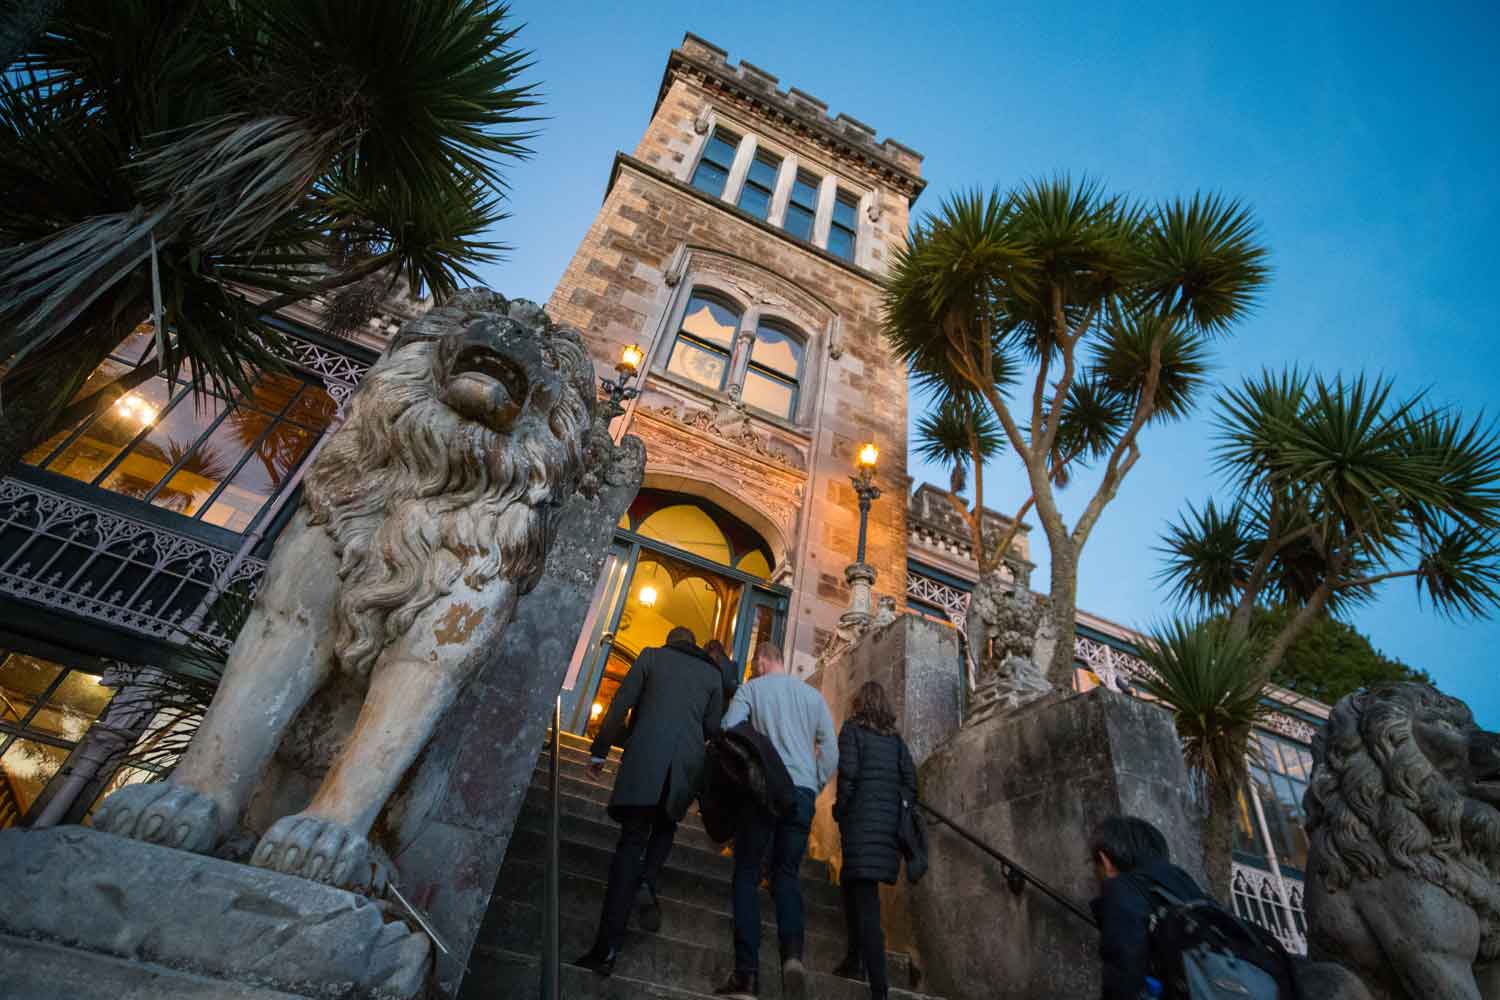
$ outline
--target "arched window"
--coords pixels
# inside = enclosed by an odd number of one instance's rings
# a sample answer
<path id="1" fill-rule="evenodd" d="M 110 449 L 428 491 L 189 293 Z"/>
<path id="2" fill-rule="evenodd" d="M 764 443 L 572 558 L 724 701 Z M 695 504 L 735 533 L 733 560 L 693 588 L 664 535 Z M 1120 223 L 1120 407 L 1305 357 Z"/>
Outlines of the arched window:
<path id="1" fill-rule="evenodd" d="M 724 390 L 729 373 L 735 340 L 742 314 L 724 301 L 695 290 L 688 303 L 667 364 L 667 370 L 711 389 Z"/>
<path id="2" fill-rule="evenodd" d="M 796 411 L 804 344 L 794 333 L 772 321 L 762 321 L 757 328 L 742 390 L 742 399 L 748 406 L 790 419 Z"/>

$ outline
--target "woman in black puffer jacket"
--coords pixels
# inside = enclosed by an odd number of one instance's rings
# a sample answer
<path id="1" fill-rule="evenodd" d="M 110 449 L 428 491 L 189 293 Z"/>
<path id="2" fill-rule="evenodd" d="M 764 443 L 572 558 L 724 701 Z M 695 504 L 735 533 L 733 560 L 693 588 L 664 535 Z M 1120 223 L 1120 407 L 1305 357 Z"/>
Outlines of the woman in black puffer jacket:
<path id="1" fill-rule="evenodd" d="M 914 804 L 917 790 L 915 768 L 907 746 L 896 731 L 894 715 L 882 686 L 873 681 L 865 683 L 853 698 L 848 718 L 840 733 L 837 796 L 833 814 L 840 827 L 842 846 L 841 886 L 848 933 L 846 957 L 833 973 L 857 980 L 867 973 L 873 999 L 889 996 L 878 883 L 895 884 L 902 861 L 897 834 L 903 802 Z"/>

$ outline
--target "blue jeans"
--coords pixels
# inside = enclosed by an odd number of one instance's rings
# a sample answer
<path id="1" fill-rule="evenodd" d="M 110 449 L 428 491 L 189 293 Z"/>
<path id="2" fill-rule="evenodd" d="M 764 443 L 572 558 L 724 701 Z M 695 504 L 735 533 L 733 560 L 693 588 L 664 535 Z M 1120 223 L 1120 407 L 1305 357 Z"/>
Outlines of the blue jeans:
<path id="1" fill-rule="evenodd" d="M 799 955 L 804 936 L 803 906 L 800 883 L 800 865 L 806 849 L 816 798 L 814 790 L 799 787 L 795 790 L 796 804 L 789 814 L 779 819 L 761 809 L 750 807 L 742 819 L 735 838 L 735 861 L 733 879 L 733 902 L 736 972 L 758 972 L 761 929 L 759 890 L 762 863 L 768 848 L 771 852 L 771 892 L 775 906 L 778 934 L 784 953 L 789 942 L 794 942 Z"/>

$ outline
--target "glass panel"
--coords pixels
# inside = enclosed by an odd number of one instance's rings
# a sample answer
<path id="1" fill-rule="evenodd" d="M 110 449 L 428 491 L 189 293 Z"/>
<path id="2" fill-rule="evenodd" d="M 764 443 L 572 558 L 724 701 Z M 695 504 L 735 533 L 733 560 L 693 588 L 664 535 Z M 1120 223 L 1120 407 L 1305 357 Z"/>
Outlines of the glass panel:
<path id="1" fill-rule="evenodd" d="M 155 773 L 143 769 L 131 767 L 120 767 L 101 791 L 89 808 L 87 816 L 91 814 L 106 797 L 114 791 L 126 785 L 145 782 L 158 777 Z"/>
<path id="2" fill-rule="evenodd" d="M 788 334 L 771 326 L 762 325 L 757 330 L 751 358 L 755 364 L 771 369 L 795 379 L 800 371 L 800 361 L 803 349 L 801 342 Z"/>
<path id="3" fill-rule="evenodd" d="M 780 159 L 765 153 L 758 153 L 751 162 L 747 176 L 747 183 L 753 184 L 769 191 L 775 188 Z"/>
<path id="4" fill-rule="evenodd" d="M 791 202 L 804 207 L 810 211 L 816 213 L 817 191 L 821 181 L 818 177 L 799 171 L 792 188 L 791 195 Z"/>
<path id="5" fill-rule="evenodd" d="M 706 146 L 703 155 L 703 159 L 718 165 L 726 171 L 731 167 L 740 141 L 738 136 L 716 129 Z"/>
<path id="6" fill-rule="evenodd" d="M 312 432 L 282 420 L 276 424 L 204 514 L 202 520 L 236 531 L 244 531 L 267 501 L 276 494 L 313 445 L 316 437 Z"/>
<path id="7" fill-rule="evenodd" d="M 101 685 L 97 676 L 78 670 L 70 670 L 63 682 L 52 694 L 27 725 L 31 728 L 75 742 L 79 740 L 108 703 L 114 691 Z"/>
<path id="8" fill-rule="evenodd" d="M 722 388 L 728 367 L 728 357 L 701 347 L 687 340 L 679 340 L 674 348 L 667 367 L 669 372 L 681 375 L 710 388 Z"/>
<path id="9" fill-rule="evenodd" d="M 854 238 L 852 233 L 837 227 L 831 227 L 829 235 L 828 250 L 841 258 L 851 261 L 854 259 Z"/>
<path id="10" fill-rule="evenodd" d="M 0 814 L 10 814 L 13 810 L 18 818 L 24 816 L 50 780 L 58 773 L 67 757 L 69 751 L 29 740 L 15 739 L 0 759 Z"/>
<path id="11" fill-rule="evenodd" d="M 692 179 L 692 185 L 708 194 L 717 197 L 722 195 L 728 176 L 727 170 L 705 160 L 699 163 Z"/>
<path id="12" fill-rule="evenodd" d="M 730 348 L 741 317 L 737 312 L 717 302 L 694 295 L 690 300 L 683 319 L 682 329 L 707 342 Z"/>
<path id="13" fill-rule="evenodd" d="M 794 203 L 788 205 L 784 225 L 785 230 L 794 237 L 804 240 L 811 240 L 814 226 L 814 216 L 813 212 Z"/>
<path id="14" fill-rule="evenodd" d="M 194 449 L 194 445 L 225 408 L 225 401 L 216 396 L 183 394 L 142 440 L 138 442 L 101 484 L 105 488 L 131 497 L 144 498 L 179 460 L 186 460 L 185 467 L 206 478 L 222 476 L 232 465 L 234 454 L 225 455 L 206 449 Z M 144 414 L 126 418 L 141 423 L 148 423 Z M 139 412 L 138 407 L 125 413 Z"/>
<path id="15" fill-rule="evenodd" d="M 337 409 L 337 404 L 324 388 L 319 386 L 305 385 L 296 400 L 286 414 L 287 418 L 320 433 L 327 428 Z"/>
<path id="16" fill-rule="evenodd" d="M 614 645 L 615 651 L 633 660 L 643 649 L 663 645 L 671 627 L 686 627 L 692 631 L 696 642 L 702 645 L 715 637 L 728 644 L 742 585 L 719 576 L 711 571 L 697 568 L 663 554 L 642 550 L 630 582 Z"/>
<path id="17" fill-rule="evenodd" d="M 111 407 L 97 417 L 83 434 L 47 465 L 50 470 L 84 482 L 90 482 L 146 427 L 150 426 L 169 402 L 169 390 L 164 379 L 154 378 L 122 397 Z"/>
<path id="18" fill-rule="evenodd" d="M 273 418 L 241 404 L 213 429 L 212 433 L 195 448 L 188 458 L 152 500 L 152 504 L 187 516 L 195 515 L 225 477 L 232 471 L 247 447 L 272 423 Z"/>
<path id="19" fill-rule="evenodd" d="M 643 519 L 636 531 L 644 537 L 658 540 L 716 563 L 730 565 L 731 548 L 728 540 L 715 521 L 702 508 L 687 504 L 677 504 L 659 510 Z"/>
<path id="20" fill-rule="evenodd" d="M 764 579 L 770 577 L 771 567 L 764 553 L 760 549 L 755 549 L 742 557 L 735 567 L 741 571 Z"/>
<path id="21" fill-rule="evenodd" d="M 747 371 L 741 399 L 749 406 L 784 417 L 790 417 L 795 388 L 794 385 L 762 374 L 754 370 Z"/>
<path id="22" fill-rule="evenodd" d="M 19 654 L 7 654 L 0 664 L 0 721 L 18 724 L 23 722 L 33 706 L 62 672 L 63 668 L 50 662 Z"/>
<path id="23" fill-rule="evenodd" d="M 745 677 L 749 676 L 750 665 L 753 663 L 756 650 L 761 643 L 774 641 L 773 633 L 775 616 L 774 610 L 769 604 L 758 604 L 753 607 L 753 614 L 744 662 Z"/>
<path id="24" fill-rule="evenodd" d="M 768 218 L 771 196 L 770 191 L 747 182 L 743 187 L 738 204 L 738 207 L 760 219 Z"/>
<path id="25" fill-rule="evenodd" d="M 250 400 L 255 406 L 273 414 L 279 414 L 305 384 L 302 380 L 290 375 L 265 375 L 253 387 Z"/>
<path id="26" fill-rule="evenodd" d="M 845 192 L 839 190 L 834 203 L 832 217 L 834 223 L 849 230 L 857 230 L 856 215 L 858 201 Z"/>

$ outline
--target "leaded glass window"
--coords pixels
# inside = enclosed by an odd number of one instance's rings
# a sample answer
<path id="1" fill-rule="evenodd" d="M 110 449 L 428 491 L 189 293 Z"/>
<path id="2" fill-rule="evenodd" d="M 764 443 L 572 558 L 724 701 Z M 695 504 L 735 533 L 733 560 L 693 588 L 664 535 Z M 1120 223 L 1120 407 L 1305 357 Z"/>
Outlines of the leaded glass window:
<path id="1" fill-rule="evenodd" d="M 742 399 L 747 405 L 789 419 L 795 411 L 803 350 L 802 342 L 788 331 L 770 322 L 762 322 L 757 329 L 742 392 Z"/>
<path id="2" fill-rule="evenodd" d="M 735 338 L 741 318 L 740 312 L 723 301 L 695 291 L 689 301 L 667 365 L 667 371 L 680 375 L 711 389 L 723 390 L 728 376 Z"/>
<path id="3" fill-rule="evenodd" d="M 857 236 L 857 215 L 858 199 L 852 194 L 841 189 L 836 194 L 832 213 L 827 250 L 850 262 L 854 261 Z"/>
<path id="4" fill-rule="evenodd" d="M 758 150 L 752 160 L 739 197 L 738 206 L 743 210 L 763 220 L 768 218 L 781 162 L 780 158 L 764 150 Z"/>
<path id="5" fill-rule="evenodd" d="M 818 189 L 821 182 L 820 178 L 806 171 L 799 170 L 793 183 L 785 216 L 784 227 L 787 232 L 799 239 L 812 241 L 817 210 Z"/>
<path id="6" fill-rule="evenodd" d="M 706 145 L 692 179 L 693 186 L 715 197 L 722 196 L 741 137 L 721 128 L 715 128 Z"/>
<path id="7" fill-rule="evenodd" d="M 17 825 L 27 816 L 49 782 L 60 772 L 67 757 L 107 705 L 114 691 L 99 684 L 99 676 L 36 657 L 0 649 L 0 828 Z"/>

